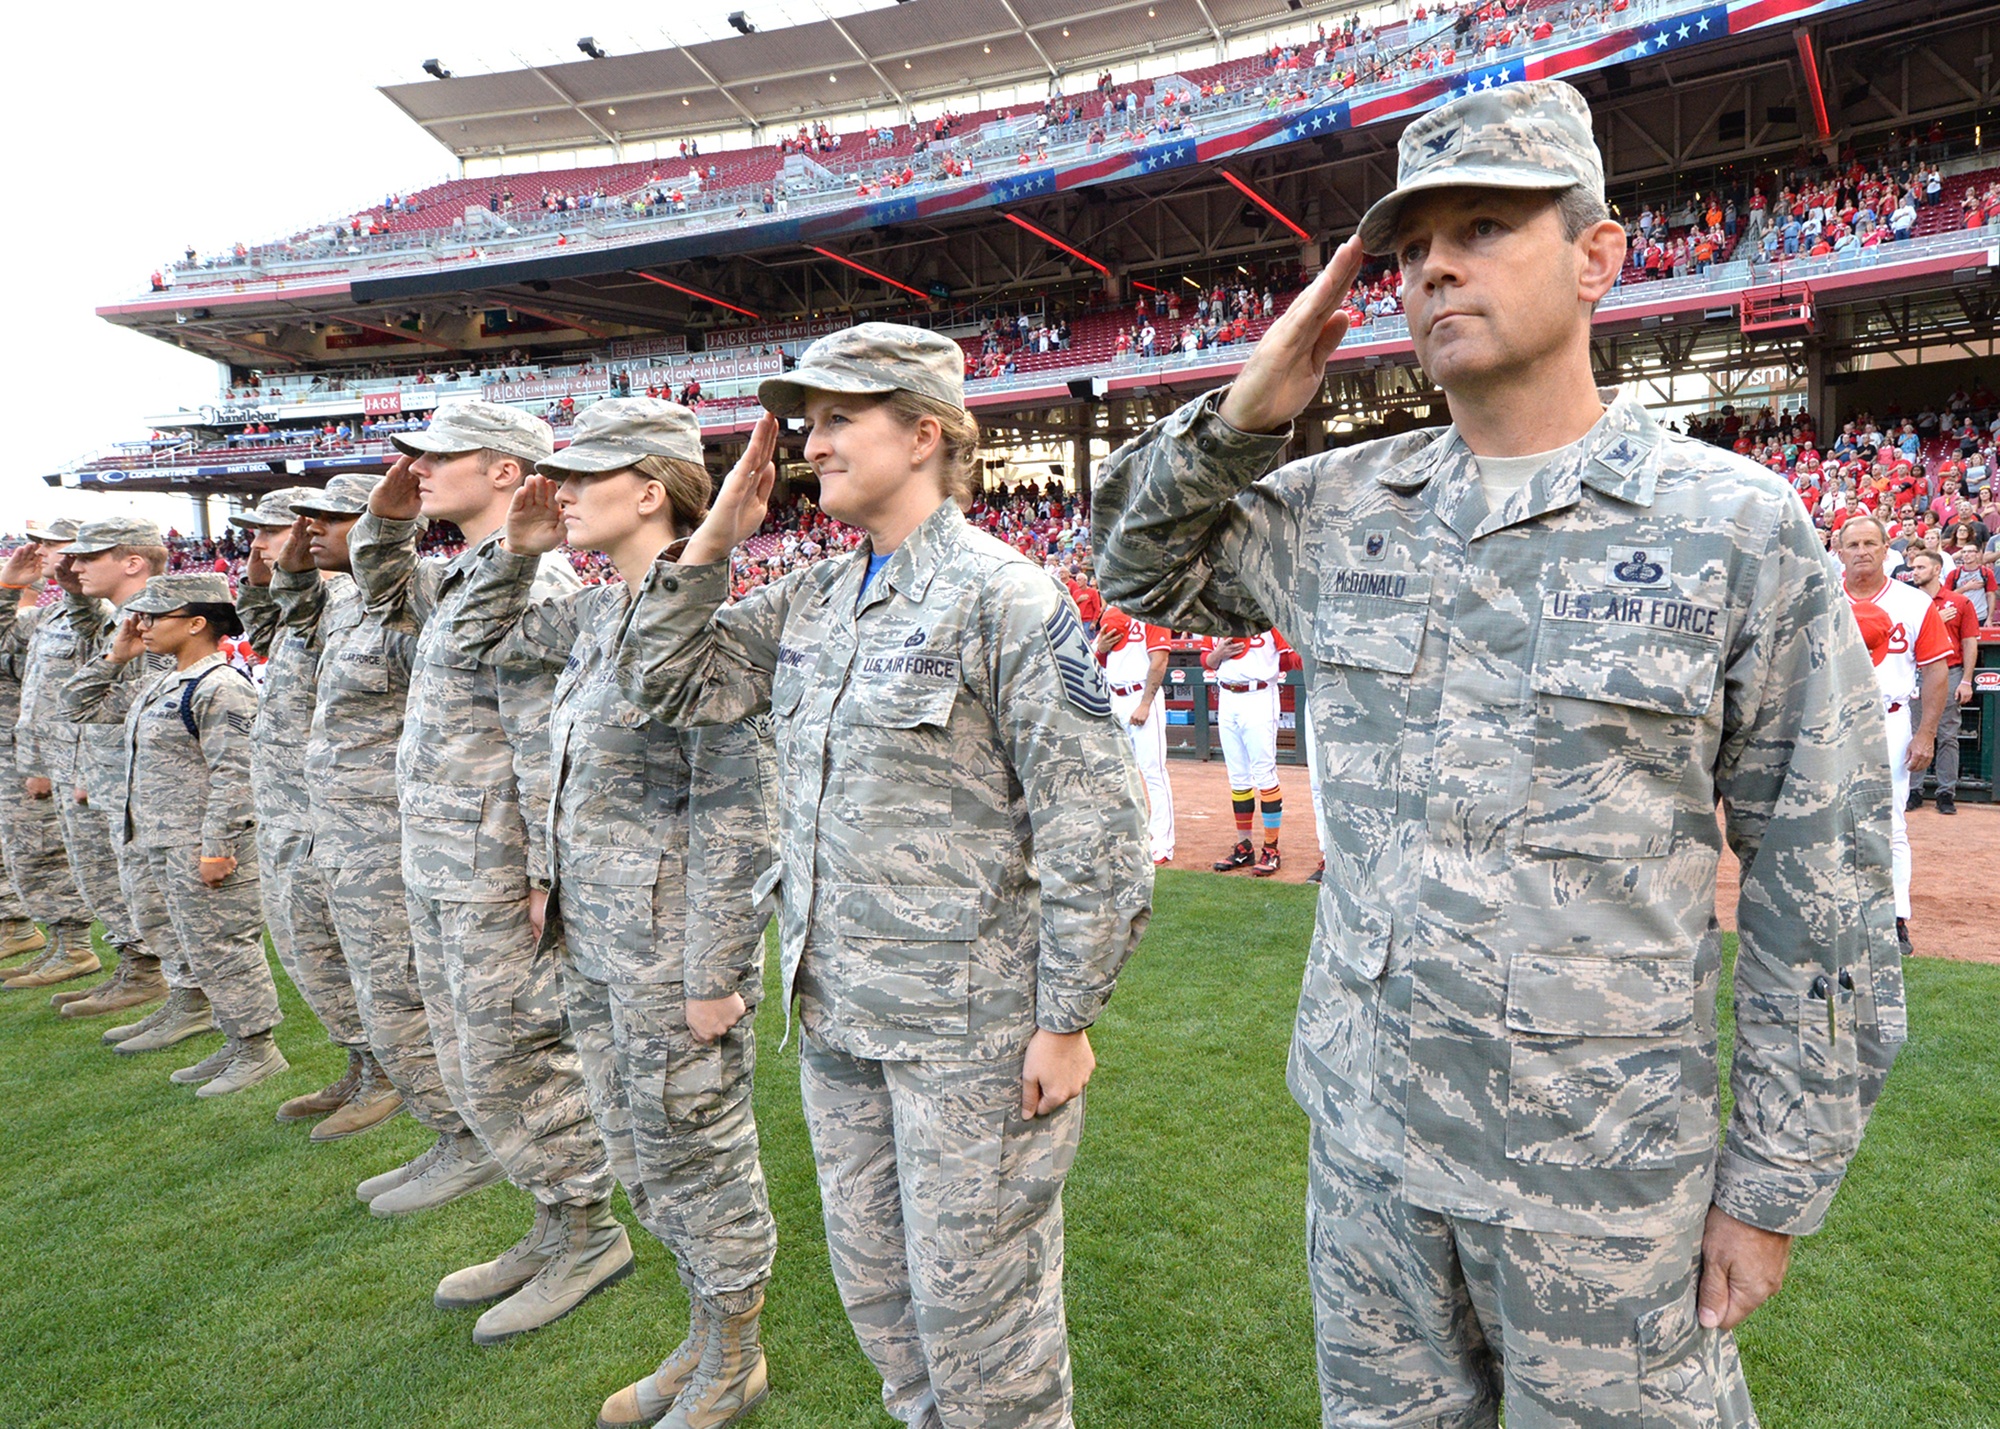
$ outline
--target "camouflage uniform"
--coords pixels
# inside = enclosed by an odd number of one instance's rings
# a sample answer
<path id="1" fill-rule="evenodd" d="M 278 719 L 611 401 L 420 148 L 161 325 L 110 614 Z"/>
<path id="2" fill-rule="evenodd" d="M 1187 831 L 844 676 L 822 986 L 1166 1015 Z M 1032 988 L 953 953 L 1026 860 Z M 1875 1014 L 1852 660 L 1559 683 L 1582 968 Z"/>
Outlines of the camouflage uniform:
<path id="1" fill-rule="evenodd" d="M 368 1046 L 352 981 L 331 916 L 326 876 L 312 858 L 312 816 L 304 765 L 314 706 L 318 656 L 302 634 L 283 629 L 281 608 L 270 588 L 244 582 L 237 593 L 237 610 L 253 647 L 265 660 L 264 679 L 254 728 L 250 777 L 257 815 L 257 857 L 265 923 L 282 966 L 335 1045 L 354 1051 Z M 244 526 L 292 525 L 291 498 L 314 495 L 308 488 L 289 488 L 264 495 L 254 512 L 230 518 Z"/>
<path id="2" fill-rule="evenodd" d="M 547 837 L 552 877 L 545 945 L 562 947 L 567 1011 L 599 1131 L 640 1221 L 672 1250 L 692 1291 L 728 1309 L 748 1303 L 769 1279 L 776 1244 L 752 1104 L 755 1057 L 754 1010 L 759 998 L 768 907 L 759 908 L 751 888 L 773 862 L 776 767 L 764 721 L 682 731 L 649 718 L 626 698 L 615 681 L 615 653 L 629 603 L 623 584 L 597 586 L 530 603 L 538 563 L 495 547 L 475 567 L 451 637 L 458 646 L 501 665 L 561 663 L 549 725 L 552 780 Z M 752 1010 L 717 1044 L 699 1044 L 687 1027 L 686 998 L 724 999 L 739 993 Z"/>
<path id="3" fill-rule="evenodd" d="M 134 690 L 122 720 L 125 758 L 131 773 L 117 811 L 128 853 L 138 853 L 161 896 L 168 918 L 144 929 L 154 946 L 163 948 L 177 938 L 183 959 L 213 1006 L 216 1023 L 230 1038 L 245 1039 L 267 1032 L 282 1020 L 270 967 L 263 950 L 259 883 L 253 849 L 255 814 L 248 778 L 256 695 L 248 679 L 215 654 L 178 671 L 170 667 Z M 76 674 L 65 689 L 65 706 L 81 721 L 116 719 L 121 668 L 99 659 Z M 201 858 L 237 858 L 238 866 L 212 889 L 198 875 Z"/>
<path id="4" fill-rule="evenodd" d="M 1012 549 L 969 526 L 948 499 L 899 546 L 863 595 L 871 548 L 801 571 L 726 608 L 727 564 L 656 565 L 637 600 L 619 653 L 621 682 L 637 704 L 670 724 L 726 723 L 771 710 L 781 772 L 780 913 L 784 999 L 800 1001 L 802 1086 L 836 1281 L 862 1349 L 881 1374 L 889 1413 L 911 1425 L 1059 1426 L 1071 1423 L 1071 1386 L 1062 1299 L 1062 1187 L 1082 1130 L 1083 1098 L 1029 1121 L 1020 1116 L 1022 1058 L 1036 1028 L 1067 1034 L 1094 1023 L 1149 914 L 1152 877 L 1140 776 L 1075 610 L 1054 580 Z M 772 411 L 796 410 L 802 390 L 919 391 L 962 406 L 962 365 L 952 344 L 911 328 L 867 323 L 815 343 L 790 379 L 759 392 Z"/>
<path id="5" fill-rule="evenodd" d="M 319 573 L 278 570 L 270 585 L 290 635 L 302 639 L 316 664 L 317 681 L 303 771 L 312 820 L 311 857 L 327 888 L 329 915 L 340 942 L 369 1048 L 417 1121 L 443 1136 L 456 1136 L 467 1130 L 440 1080 L 435 1044 L 417 978 L 401 864 L 401 826 L 395 779 L 396 748 L 403 722 L 413 639 L 366 615 L 358 586 L 350 580 L 325 581 Z"/>
<path id="6" fill-rule="evenodd" d="M 477 563 L 498 539 L 497 533 L 449 561 L 419 561 L 416 548 L 421 522 L 384 520 L 370 513 L 360 517 L 349 537 L 353 568 L 369 610 L 387 629 L 417 636 L 395 775 L 402 810 L 403 868 L 417 969 L 445 1086 L 462 1117 L 513 1180 L 543 1205 L 598 1204 L 610 1195 L 610 1171 L 592 1120 L 573 1040 L 565 1029 L 557 955 L 539 947 L 529 917 L 530 880 L 545 885 L 549 876 L 544 826 L 549 783 L 547 721 L 554 670 L 495 670 L 455 645 L 450 632 Z M 535 594 L 544 597 L 580 587 L 566 560 L 545 558 Z"/>
<path id="7" fill-rule="evenodd" d="M 1211 392 L 1116 451 L 1098 475 L 1094 540 L 1105 599 L 1173 628 L 1241 635 L 1275 624 L 1303 654 L 1320 769 L 1327 862 L 1291 1052 L 1288 1083 L 1313 1124 L 1308 1240 L 1326 1424 L 1492 1426 L 1503 1394 L 1510 1424 L 1755 1424 L 1732 1339 L 1695 1319 L 1700 1236 L 1708 1206 L 1775 1233 L 1807 1234 L 1820 1226 L 1906 1027 L 1889 895 L 1880 702 L 1838 584 L 1802 508 L 1783 484 L 1742 459 L 1662 430 L 1631 390 L 1601 394 L 1609 410 L 1492 512 L 1474 458 L 1454 428 L 1394 437 L 1272 468 L 1289 435 L 1246 435 L 1223 422 Z M 1718 1127 L 1718 798 L 1742 867 L 1733 1120 Z M 1473 156 L 1487 111 L 1459 101 L 1410 127 L 1420 147 Z M 1493 100 L 1508 115 L 1552 87 L 1525 84 Z"/>
<path id="8" fill-rule="evenodd" d="M 53 779 L 55 795 L 38 799 L 27 796 L 25 779 L 46 776 L 35 715 L 49 686 L 47 656 L 37 661 L 36 650 L 48 651 L 60 636 L 52 632 L 49 642 L 40 639 L 44 623 L 60 623 L 60 607 L 20 609 L 0 601 L 0 852 L 4 852 L 10 892 L 21 901 L 18 911 L 0 904 L 0 919 L 31 917 L 48 925 L 54 943 L 59 933 L 87 941 L 91 918 L 66 859 L 57 800 L 69 797 L 65 782 Z"/>
<path id="9" fill-rule="evenodd" d="M 80 891 L 105 929 L 105 940 L 124 958 L 157 957 L 168 988 L 193 991 L 199 984 L 176 939 L 164 935 L 170 928 L 170 915 L 142 850 L 128 844 L 123 817 L 129 773 L 126 748 L 120 726 L 140 684 L 173 668 L 167 657 L 142 654 L 123 666 L 109 666 L 104 658 L 127 611 L 83 596 L 69 596 L 64 604 L 68 627 L 76 638 L 75 662 L 62 687 L 61 707 L 64 717 L 77 721 L 78 734 L 72 780 L 88 801 L 80 804 L 62 788 L 57 789 L 66 844 Z M 94 677 L 98 665 L 109 670 L 96 714 L 87 720 L 73 714 L 68 692 L 81 677 Z"/>

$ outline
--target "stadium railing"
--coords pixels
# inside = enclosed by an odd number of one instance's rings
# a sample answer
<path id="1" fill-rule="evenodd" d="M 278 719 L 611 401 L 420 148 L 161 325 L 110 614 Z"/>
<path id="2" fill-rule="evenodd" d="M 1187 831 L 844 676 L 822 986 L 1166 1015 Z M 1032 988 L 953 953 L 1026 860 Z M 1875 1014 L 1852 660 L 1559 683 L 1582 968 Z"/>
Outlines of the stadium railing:
<path id="1" fill-rule="evenodd" d="M 225 284 L 251 291 L 284 278 L 279 269 L 342 257 L 363 260 L 354 267 L 377 267 L 386 259 L 423 253 L 439 263 L 540 247 L 560 238 L 564 245 L 608 242 L 638 228 L 744 226 L 765 219 L 761 202 L 765 181 L 688 194 L 688 210 L 616 218 L 633 194 L 657 185 L 650 179 L 609 198 L 608 206 L 557 213 L 522 207 L 492 217 L 512 233 L 433 228 L 352 237 L 341 226 L 342 237 L 309 253 L 298 251 L 304 235 L 256 246 L 244 261 L 221 257 L 191 270 L 177 266 L 177 289 Z M 1411 48 L 1435 40 L 1449 25 L 1441 25 L 1387 57 L 1391 67 L 1383 78 L 1350 86 L 1335 85 L 1334 75 L 1355 63 L 1335 60 L 1320 68 L 1267 71 L 1263 82 L 1173 106 L 1183 121 L 1180 133 L 1193 138 L 1253 111 L 1288 107 L 1272 87 L 1305 89 L 1309 102 L 1376 97 L 1445 74 L 1484 68 L 1544 47 L 1561 46 L 1702 7 L 1683 0 L 1633 0 L 1628 9 L 1572 29 L 1566 22 L 1553 37 L 1537 42 L 1523 35 L 1504 48 L 1466 50 L 1451 67 L 1410 71 L 1398 63 Z M 805 204 L 813 211 L 852 204 L 855 175 L 897 161 L 860 148 L 837 169 L 816 159 L 828 176 L 811 187 L 785 190 L 788 211 Z M 993 169 L 1016 162 L 1021 135 L 994 140 L 955 141 L 974 171 L 945 182 L 954 185 L 989 180 Z M 1093 125 L 1087 119 L 1033 136 L 1049 148 L 1050 162 L 1086 154 Z M 1106 144 L 1157 142 L 1152 121 L 1139 131 L 1108 136 Z M 920 173 L 914 183 L 929 191 L 944 186 Z M 1159 114 L 1158 94 L 1142 100 L 1141 110 Z M 865 146 L 865 130 L 842 140 Z M 535 182 L 537 175 L 495 176 Z"/>

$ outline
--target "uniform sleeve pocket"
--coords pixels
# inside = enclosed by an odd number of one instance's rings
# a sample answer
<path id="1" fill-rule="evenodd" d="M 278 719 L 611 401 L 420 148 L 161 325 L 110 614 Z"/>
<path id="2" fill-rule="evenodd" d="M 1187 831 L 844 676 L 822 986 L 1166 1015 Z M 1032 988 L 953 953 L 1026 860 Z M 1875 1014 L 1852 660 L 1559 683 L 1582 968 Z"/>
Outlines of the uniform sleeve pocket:
<path id="1" fill-rule="evenodd" d="M 981 917 L 977 889 L 872 885 L 834 885 L 827 889 L 833 904 L 837 967 L 822 970 L 821 977 L 836 982 L 843 996 L 890 1026 L 942 1035 L 962 1035 L 969 1030 L 970 960 Z"/>
<path id="2" fill-rule="evenodd" d="M 1510 972 L 1505 1019 L 1511 1044 L 1506 1149 L 1510 1159 L 1529 1163 L 1624 1169 L 1656 1169 L 1671 1166 L 1676 1156 L 1683 1046 L 1694 1019 L 1693 963 L 1689 959 L 1522 956 L 1515 957 Z"/>

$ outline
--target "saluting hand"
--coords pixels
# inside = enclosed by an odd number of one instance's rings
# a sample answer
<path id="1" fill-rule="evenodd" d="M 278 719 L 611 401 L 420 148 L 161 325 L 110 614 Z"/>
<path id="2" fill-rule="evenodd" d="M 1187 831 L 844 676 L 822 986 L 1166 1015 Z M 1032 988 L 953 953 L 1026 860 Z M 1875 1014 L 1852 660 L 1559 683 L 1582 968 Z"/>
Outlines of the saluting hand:
<path id="1" fill-rule="evenodd" d="M 524 556 L 537 556 L 554 550 L 565 542 L 566 532 L 556 500 L 557 483 L 547 477 L 532 475 L 526 478 L 513 496 L 507 516 L 504 543 L 509 552 Z"/>
<path id="2" fill-rule="evenodd" d="M 261 543 L 253 543 L 246 558 L 244 576 L 244 583 L 254 587 L 268 587 L 271 581 L 273 567 Z"/>
<path id="3" fill-rule="evenodd" d="M 396 461 L 371 492 L 369 507 L 372 514 L 384 520 L 413 520 L 421 516 L 421 497 L 417 478 L 412 470 L 413 459 L 404 455 Z"/>
<path id="4" fill-rule="evenodd" d="M 142 654 L 144 649 L 143 640 L 140 634 L 137 615 L 127 615 L 121 620 L 116 634 L 109 649 L 109 658 L 113 663 L 122 665 Z"/>
<path id="5" fill-rule="evenodd" d="M 689 539 L 678 562 L 690 566 L 724 561 L 735 546 L 756 532 L 765 519 L 776 477 L 774 460 L 778 434 L 778 419 L 766 412 L 755 424 L 742 458 L 724 479 L 707 518 Z"/>
<path id="6" fill-rule="evenodd" d="M 0 585 L 37 589 L 43 582 L 44 577 L 41 545 L 37 542 L 24 540 L 0 568 Z"/>
<path id="7" fill-rule="evenodd" d="M 1263 335 L 1224 398 L 1218 413 L 1230 426 L 1247 433 L 1270 433 L 1284 428 L 1308 406 L 1323 380 L 1327 362 L 1347 333 L 1350 320 L 1341 308 L 1364 258 L 1357 233 L 1336 250 L 1327 266 Z"/>
<path id="8" fill-rule="evenodd" d="M 276 564 L 278 568 L 290 573 L 301 573 L 312 570 L 314 566 L 310 545 L 311 535 L 307 518 L 299 516 L 287 532 L 277 551 Z"/>

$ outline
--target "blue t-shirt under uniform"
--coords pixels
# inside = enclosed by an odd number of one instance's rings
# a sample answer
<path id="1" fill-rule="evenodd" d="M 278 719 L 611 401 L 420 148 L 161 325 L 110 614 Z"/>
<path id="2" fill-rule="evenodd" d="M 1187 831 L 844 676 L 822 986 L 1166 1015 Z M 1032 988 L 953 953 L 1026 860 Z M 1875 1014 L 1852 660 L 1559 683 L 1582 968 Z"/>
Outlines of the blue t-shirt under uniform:
<path id="1" fill-rule="evenodd" d="M 894 552 L 883 554 L 870 554 L 867 572 L 857 597 L 857 609 L 861 600 L 865 599 L 868 592 L 878 574 L 894 556 Z"/>

